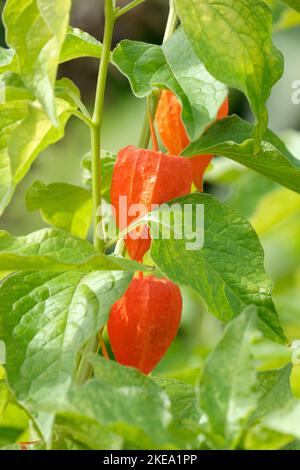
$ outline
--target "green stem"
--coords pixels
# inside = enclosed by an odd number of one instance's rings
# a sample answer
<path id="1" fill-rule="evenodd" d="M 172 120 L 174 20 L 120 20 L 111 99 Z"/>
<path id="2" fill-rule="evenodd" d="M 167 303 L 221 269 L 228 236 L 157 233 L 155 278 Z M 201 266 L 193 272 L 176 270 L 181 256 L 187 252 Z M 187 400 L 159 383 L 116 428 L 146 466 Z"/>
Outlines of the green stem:
<path id="1" fill-rule="evenodd" d="M 134 229 L 142 225 L 145 225 L 146 221 L 146 216 L 142 216 L 134 221 L 127 227 L 118 233 L 115 237 L 108 241 L 105 247 L 105 252 L 114 246 Z"/>
<path id="2" fill-rule="evenodd" d="M 93 203 L 93 218 L 94 240 L 94 245 L 100 252 L 104 252 L 105 242 L 105 232 L 101 207 L 102 200 L 101 193 L 101 134 L 103 119 L 104 104 L 108 70 L 110 58 L 114 24 L 115 23 L 114 12 L 115 0 L 105 0 L 105 24 L 102 53 L 98 77 L 94 110 L 90 126 L 91 132 L 92 166 L 92 181 Z M 96 352 L 99 344 L 98 335 L 89 341 L 80 360 L 76 376 L 78 384 L 83 384 L 90 378 L 92 371 L 92 367 L 85 356 L 87 352 Z"/>
<path id="3" fill-rule="evenodd" d="M 90 128 L 94 127 L 93 126 L 91 118 L 86 117 L 81 111 L 75 110 L 71 113 L 75 116 L 82 121 Z"/>
<path id="4" fill-rule="evenodd" d="M 103 215 L 101 209 L 101 204 L 102 200 L 101 195 L 101 133 L 103 118 L 104 103 L 108 69 L 110 58 L 112 40 L 114 24 L 115 20 L 114 15 L 114 4 L 113 0 L 105 0 L 105 26 L 103 42 L 103 46 L 98 78 L 94 111 L 92 119 L 91 136 L 92 160 L 92 178 L 93 200 L 93 215 L 94 237 L 94 245 L 99 251 L 103 252 L 105 243 L 105 230 L 103 220 Z"/>
<path id="5" fill-rule="evenodd" d="M 169 14 L 163 40 L 163 43 L 167 41 L 171 36 L 175 30 L 177 25 L 177 12 L 175 2 L 175 0 L 170 0 Z M 148 148 L 150 139 L 149 119 L 148 114 L 147 107 L 144 117 L 143 124 L 138 144 L 139 148 Z M 149 99 L 151 102 L 151 106 L 153 115 L 155 118 L 156 111 L 159 101 L 160 97 L 160 93 L 154 92 L 150 95 Z"/>
<path id="6" fill-rule="evenodd" d="M 115 15 L 115 19 L 119 18 L 120 17 L 130 11 L 137 6 L 145 2 L 147 0 L 134 0 L 122 8 L 116 10 Z"/>
<path id="7" fill-rule="evenodd" d="M 125 248 L 125 243 L 123 238 L 122 238 L 118 240 L 115 247 L 114 254 L 117 255 L 122 256 Z"/>
<path id="8" fill-rule="evenodd" d="M 177 18 L 177 11 L 175 3 L 175 0 L 170 0 L 169 5 L 169 14 L 165 31 L 163 42 L 166 42 L 171 36 L 175 30 L 176 28 L 178 19 Z"/>
<path id="9" fill-rule="evenodd" d="M 84 384 L 90 377 L 92 372 L 92 367 L 90 363 L 86 358 L 86 354 L 90 352 L 96 353 L 95 352 L 97 351 L 98 347 L 98 336 L 94 336 L 87 345 L 82 356 L 80 360 L 79 366 L 77 370 L 77 383 L 80 385 Z"/>

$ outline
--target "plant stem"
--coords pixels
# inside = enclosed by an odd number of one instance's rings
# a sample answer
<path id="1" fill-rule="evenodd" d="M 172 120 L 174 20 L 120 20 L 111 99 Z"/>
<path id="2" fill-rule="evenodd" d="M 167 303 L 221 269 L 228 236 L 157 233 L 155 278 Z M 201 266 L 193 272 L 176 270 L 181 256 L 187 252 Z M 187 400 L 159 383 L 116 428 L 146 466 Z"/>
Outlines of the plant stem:
<path id="1" fill-rule="evenodd" d="M 120 17 L 142 3 L 143 3 L 147 0 L 134 0 L 122 8 L 118 9 L 115 13 L 115 19 L 119 18 Z"/>
<path id="2" fill-rule="evenodd" d="M 170 5 L 168 18 L 164 36 L 163 43 L 167 41 L 171 36 L 175 30 L 177 25 L 177 12 L 175 2 L 175 0 L 170 0 L 169 5 Z M 147 108 L 144 117 L 143 124 L 138 144 L 139 148 L 148 148 L 151 134 L 150 133 L 148 111 Z M 156 111 L 160 97 L 160 93 L 154 92 L 148 97 L 149 101 L 150 99 L 153 116 L 155 117 Z"/>
<path id="3" fill-rule="evenodd" d="M 105 0 L 105 28 L 104 33 L 102 55 L 99 70 L 96 95 L 94 111 L 92 119 L 91 136 L 92 160 L 92 179 L 93 201 L 93 215 L 94 237 L 94 245 L 99 251 L 103 252 L 105 243 L 105 230 L 103 222 L 103 215 L 101 209 L 101 204 L 102 200 L 101 195 L 101 131 L 102 127 L 105 93 L 110 56 L 114 24 L 115 21 L 114 14 L 113 0 Z"/>
<path id="4" fill-rule="evenodd" d="M 106 251 L 111 248 L 115 245 L 121 240 L 125 238 L 125 236 L 129 234 L 132 230 L 142 225 L 145 225 L 147 218 L 146 220 L 147 214 L 146 216 L 142 216 L 139 218 L 135 220 L 127 227 L 118 233 L 115 237 L 108 241 L 105 247 L 105 251 Z M 116 252 L 115 250 L 115 254 L 117 254 Z"/>
<path id="5" fill-rule="evenodd" d="M 92 120 L 84 115 L 81 111 L 75 110 L 74 110 L 72 114 L 82 121 L 91 129 L 93 127 Z"/>
<path id="6" fill-rule="evenodd" d="M 92 371 L 92 367 L 88 360 L 85 357 L 88 352 L 92 352 L 94 353 L 97 351 L 98 347 L 98 336 L 94 336 L 87 345 L 83 354 L 80 360 L 79 366 L 77 370 L 77 381 L 78 385 L 82 385 L 83 384 L 90 378 Z"/>
<path id="7" fill-rule="evenodd" d="M 170 0 L 169 3 L 169 14 L 165 31 L 163 42 L 166 42 L 171 36 L 175 30 L 177 25 L 177 12 L 175 2 L 175 0 Z"/>
<path id="8" fill-rule="evenodd" d="M 98 350 L 101 351 L 102 355 L 105 359 L 110 360 L 110 359 L 105 343 L 103 338 L 103 334 L 104 328 L 99 332 L 98 336 L 98 340 L 99 344 Z"/>
<path id="9" fill-rule="evenodd" d="M 90 126 L 91 132 L 92 166 L 92 182 L 93 204 L 93 217 L 94 245 L 100 252 L 104 252 L 105 242 L 105 230 L 103 220 L 103 215 L 101 209 L 102 198 L 101 195 L 101 134 L 103 119 L 104 104 L 108 70 L 110 58 L 113 32 L 115 20 L 114 15 L 115 0 L 105 0 L 105 24 L 102 53 L 99 70 L 94 110 Z M 84 355 L 88 352 L 97 352 L 99 343 L 97 335 L 89 341 L 81 358 L 77 371 L 77 384 L 83 384 L 88 380 L 92 372 L 92 367 Z"/>
<path id="10" fill-rule="evenodd" d="M 115 255 L 122 256 L 125 248 L 125 244 L 124 239 L 123 240 L 122 238 L 117 241 L 114 252 Z"/>
<path id="11" fill-rule="evenodd" d="M 158 152 L 159 150 L 159 146 L 155 130 L 155 126 L 154 124 L 155 118 L 155 114 L 153 114 L 153 111 L 151 107 L 151 101 L 149 98 L 151 97 L 148 97 L 147 102 L 148 113 L 149 125 L 151 139 L 152 143 L 152 147 L 155 152 Z"/>

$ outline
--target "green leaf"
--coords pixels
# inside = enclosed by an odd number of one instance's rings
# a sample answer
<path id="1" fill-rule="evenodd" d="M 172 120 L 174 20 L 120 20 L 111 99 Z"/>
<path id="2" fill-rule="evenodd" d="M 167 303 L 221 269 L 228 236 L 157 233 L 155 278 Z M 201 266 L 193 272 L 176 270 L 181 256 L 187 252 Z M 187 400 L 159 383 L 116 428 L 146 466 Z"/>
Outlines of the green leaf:
<path id="1" fill-rule="evenodd" d="M 92 198 L 90 192 L 80 187 L 64 183 L 54 183 L 46 185 L 40 181 L 36 181 L 28 190 L 26 194 L 26 207 L 29 212 L 40 210 L 43 217 L 46 222 L 55 227 L 68 231 L 74 235 L 79 237 L 85 239 L 87 235 L 90 226 L 92 214 Z"/>
<path id="2" fill-rule="evenodd" d="M 0 92 L 1 102 L 6 103 L 11 101 L 26 100 L 34 101 L 35 97 L 31 91 L 26 87 L 20 75 L 12 72 L 7 72 L 7 73 L 0 75 Z M 80 102 L 80 91 L 76 85 L 68 78 L 65 77 L 56 81 L 55 88 L 55 96 L 69 103 L 72 108 L 77 109 Z"/>
<path id="3" fill-rule="evenodd" d="M 300 429 L 299 425 L 300 419 L 300 400 L 294 400 L 289 402 L 283 407 L 280 410 L 274 411 L 267 416 L 262 420 L 263 425 L 267 428 L 277 432 L 286 435 L 294 437 L 292 438 L 300 439 Z"/>
<path id="4" fill-rule="evenodd" d="M 66 412 L 65 416 L 63 410 L 61 415 L 56 416 L 56 420 L 54 428 L 54 436 L 51 450 L 55 450 L 57 448 L 57 444 L 55 441 L 57 434 L 65 441 L 71 439 L 76 439 L 77 445 L 87 450 L 119 450 L 123 449 L 123 438 L 112 432 L 106 427 L 95 422 L 88 417 Z M 60 450 L 68 450 L 68 449 L 63 442 L 64 447 Z M 54 404 L 52 408 L 58 411 Z"/>
<path id="5" fill-rule="evenodd" d="M 266 428 L 261 425 L 257 425 L 250 429 L 245 438 L 244 447 L 247 450 L 281 450 L 285 446 L 293 442 L 293 438 L 283 434 Z"/>
<path id="6" fill-rule="evenodd" d="M 133 91 L 137 97 L 142 98 L 151 94 L 154 89 L 165 88 L 172 90 L 179 98 L 183 106 L 182 118 L 191 140 L 198 138 L 206 127 L 215 120 L 219 109 L 227 95 L 227 88 L 211 76 L 193 51 L 182 29 L 180 29 L 167 41 L 161 46 L 134 41 L 124 40 L 118 45 L 113 54 L 113 62 L 129 80 Z"/>
<path id="7" fill-rule="evenodd" d="M 12 192 L 12 175 L 10 158 L 8 150 L 9 138 L 13 130 L 17 128 L 26 116 L 27 110 L 27 105 L 23 102 L 19 102 L 15 103 L 11 103 L 3 105 L 0 104 L 1 117 L 0 120 L 0 216 L 4 209 L 8 204 L 10 200 Z"/>
<path id="8" fill-rule="evenodd" d="M 18 68 L 17 63 L 16 55 L 14 50 L 12 49 L 5 49 L 1 47 L 0 48 L 0 73 L 3 73 L 9 71 L 17 71 Z"/>
<path id="9" fill-rule="evenodd" d="M 123 270 L 131 271 L 140 270 L 142 271 L 152 269 L 139 263 L 112 255 L 108 256 L 98 252 L 89 242 L 75 237 L 68 233 L 57 229 L 44 229 L 25 236 L 15 237 L 5 231 L 0 231 L 0 261 L 1 269 L 9 271 L 41 271 L 45 270 L 52 271 L 67 271 L 71 270 L 86 271 L 101 271 L 111 270 L 116 271 Z"/>
<path id="10" fill-rule="evenodd" d="M 8 445 L 0 448 L 1 451 L 18 451 L 20 450 L 20 446 L 17 444 L 10 444 L 12 445 Z"/>
<path id="11" fill-rule="evenodd" d="M 266 415 L 261 419 L 261 423 L 248 431 L 245 441 L 245 445 L 247 449 L 266 450 L 275 450 L 280 449 L 289 444 L 291 445 L 295 440 L 300 439 L 300 430 L 299 426 L 300 414 L 300 400 L 290 400 L 278 410 L 270 410 L 270 413 Z"/>
<path id="12" fill-rule="evenodd" d="M 190 156 L 200 154 L 219 154 L 235 161 L 266 176 L 276 182 L 296 192 L 300 192 L 300 160 L 296 159 L 287 149 L 283 142 L 273 133 L 268 129 L 263 140 L 258 154 L 254 157 L 254 142 L 251 137 L 253 132 L 253 126 L 245 121 L 236 116 L 231 116 L 212 125 L 203 135 L 199 140 L 191 144 L 183 153 L 184 156 Z"/>
<path id="13" fill-rule="evenodd" d="M 154 376 L 153 379 L 167 394 L 171 402 L 171 412 L 173 419 L 170 427 L 170 431 L 172 434 L 172 442 L 176 444 L 179 449 L 184 449 L 198 448 L 199 444 L 198 438 L 200 433 L 200 428 L 199 423 L 202 416 L 200 410 L 195 388 L 189 384 L 172 379 Z"/>
<path id="14" fill-rule="evenodd" d="M 5 412 L 3 416 L 0 420 L 0 446 L 12 445 L 14 443 L 22 441 L 22 436 L 27 437 L 26 432 L 28 425 L 28 416 L 25 411 L 15 404 L 10 401 L 5 408 Z"/>
<path id="15" fill-rule="evenodd" d="M 54 128 L 50 120 L 45 114 L 37 102 L 13 101 L 0 105 L 1 118 L 0 119 L 0 216 L 9 203 L 17 185 L 23 178 L 29 170 L 33 162 L 41 151 L 62 138 L 64 134 L 64 128 L 74 109 L 74 104 L 72 105 L 68 102 L 61 99 L 56 99 L 59 122 L 59 128 Z"/>
<path id="16" fill-rule="evenodd" d="M 288 443 L 283 449 L 280 450 L 300 450 L 300 441 L 294 440 L 296 441 L 292 441 L 289 445 Z"/>
<path id="17" fill-rule="evenodd" d="M 63 44 L 59 59 L 61 63 L 65 62 L 82 57 L 91 57 L 100 58 L 102 51 L 102 44 L 95 38 L 87 33 L 80 30 L 80 29 L 69 26 L 65 40 Z"/>
<path id="18" fill-rule="evenodd" d="M 194 194 L 173 200 L 150 214 L 145 219 L 149 223 L 152 234 L 151 256 L 160 270 L 175 283 L 189 286 L 197 292 L 204 299 L 210 312 L 222 321 L 227 322 L 235 316 L 240 314 L 247 305 L 256 304 L 259 320 L 259 327 L 266 337 L 272 340 L 281 342 L 287 341 L 279 322 L 277 313 L 271 297 L 271 290 L 272 284 L 264 270 L 264 253 L 257 235 L 249 223 L 235 211 L 207 194 L 194 193 Z M 182 213 L 187 221 L 182 225 Z M 204 236 L 204 246 L 201 245 Z M 204 209 L 204 222 L 202 216 Z"/>
<path id="19" fill-rule="evenodd" d="M 266 415 L 276 409 L 282 408 L 291 400 L 292 396 L 290 381 L 292 367 L 290 364 L 283 368 L 272 371 L 263 372 L 258 375 L 258 388 L 259 398 L 256 410 L 251 417 L 251 422 L 261 419 Z"/>
<path id="20" fill-rule="evenodd" d="M 285 188 L 279 188 L 262 197 L 258 205 L 254 214 L 252 215 L 251 222 L 261 237 L 271 232 L 277 226 L 289 220 L 293 217 L 297 217 L 300 212 L 300 195 L 290 191 Z"/>
<path id="21" fill-rule="evenodd" d="M 6 103 L 11 101 L 24 100 L 30 100 L 34 99 L 34 97 L 31 92 L 31 91 L 26 88 L 20 76 L 16 73 L 8 72 L 0 75 L 0 103 Z"/>
<path id="22" fill-rule="evenodd" d="M 86 32 L 80 30 L 80 29 L 69 26 L 62 46 L 59 58 L 59 63 L 63 63 L 75 59 L 82 57 L 90 57 L 101 58 L 102 50 L 102 44 L 95 38 Z M 17 55 L 14 49 L 5 49 L 0 47 L 0 73 L 9 72 L 19 72 L 19 67 Z"/>
<path id="23" fill-rule="evenodd" d="M 57 423 L 66 429 L 71 429 L 77 438 L 92 448 L 104 448 L 96 433 L 112 432 L 145 449 L 153 448 L 153 445 L 160 446 L 168 442 L 169 437 L 167 428 L 171 420 L 169 399 L 165 392 L 148 377 L 133 369 L 124 367 L 114 362 L 105 360 L 99 357 L 90 358 L 95 370 L 95 379 L 91 380 L 81 388 L 73 387 L 62 404 L 54 404 L 58 414 Z"/>
<path id="24" fill-rule="evenodd" d="M 54 87 L 59 61 L 60 52 L 66 35 L 69 19 L 69 13 L 71 6 L 71 0 L 54 0 L 50 4 L 48 0 L 7 0 L 3 12 L 3 19 L 6 29 L 6 41 L 9 46 L 15 49 L 18 61 L 19 68 L 19 72 L 25 84 L 35 95 L 39 100 L 54 125 L 58 127 L 58 116 L 54 94 Z"/>
<path id="25" fill-rule="evenodd" d="M 260 377 L 264 377 L 265 372 L 267 378 L 268 376 L 266 371 L 269 371 L 275 369 L 279 371 L 283 371 L 287 369 L 281 369 L 283 368 L 292 362 L 292 358 L 293 352 L 290 346 L 287 343 L 286 345 L 273 342 L 269 340 L 262 337 L 259 341 L 255 342 L 252 348 L 252 353 L 255 359 L 256 363 L 256 368 L 263 373 Z M 271 382 L 272 375 L 270 375 L 270 384 Z M 275 379 L 277 376 L 273 378 Z"/>
<path id="26" fill-rule="evenodd" d="M 229 199 L 226 199 L 226 203 L 236 210 L 249 220 L 260 204 L 260 201 L 266 197 L 266 194 L 268 194 L 277 187 L 276 183 L 268 178 L 258 174 L 254 171 L 250 171 L 243 167 L 244 173 L 232 184 Z M 257 227 L 254 223 L 252 218 L 251 223 L 257 232 Z M 228 163 L 235 163 L 227 159 L 226 159 Z M 260 235 L 259 230 L 258 233 Z"/>
<path id="27" fill-rule="evenodd" d="M 215 0 L 176 0 L 178 12 L 185 32 L 199 58 L 202 60 L 207 69 L 214 77 L 232 87 L 242 91 L 247 97 L 258 122 L 255 132 L 255 150 L 257 151 L 267 128 L 268 115 L 265 103 L 269 97 L 272 87 L 280 78 L 283 72 L 283 55 L 272 45 L 272 16 L 269 7 L 261 0 L 220 0 L 216 4 Z"/>
<path id="28" fill-rule="evenodd" d="M 109 203 L 110 199 L 110 192 L 114 167 L 116 160 L 116 155 L 113 154 L 104 150 L 101 150 L 101 189 L 102 195 Z M 92 173 L 91 152 L 88 152 L 83 158 L 81 163 L 83 170 L 83 182 L 88 188 L 92 189 Z"/>
<path id="29" fill-rule="evenodd" d="M 7 354 L 6 363 L 7 378 L 10 386 L 19 402 L 35 416 L 37 416 L 37 406 L 52 400 L 62 400 L 73 381 L 79 353 L 106 323 L 112 305 L 123 294 L 133 275 L 125 272 L 99 272 L 87 273 L 70 271 L 63 273 L 43 272 L 19 273 L 9 278 L 0 286 L 0 338 L 5 341 Z M 40 412 L 37 419 L 43 426 L 43 434 L 49 437 L 52 423 L 52 413 L 47 411 Z"/>
<path id="30" fill-rule="evenodd" d="M 251 345 L 257 333 L 256 325 L 255 308 L 249 307 L 240 316 L 230 322 L 226 328 L 223 337 L 209 357 L 204 369 L 200 384 L 200 407 L 206 413 L 207 419 L 206 428 L 214 448 L 221 449 L 234 449 L 237 445 L 245 428 L 249 417 L 255 408 L 257 400 L 255 389 L 256 379 L 256 373 L 253 358 L 251 354 Z"/>
<path id="31" fill-rule="evenodd" d="M 54 432 L 54 437 L 51 451 L 52 450 L 89 450 L 88 447 L 74 439 L 75 438 L 71 435 L 72 436 L 66 436 L 65 433 L 58 428 L 56 428 Z"/>
<path id="32" fill-rule="evenodd" d="M 286 8 L 281 14 L 278 20 L 275 24 L 273 29 L 276 33 L 284 30 L 298 26 L 299 26 L 300 22 L 300 14 L 296 11 Z"/>
<path id="33" fill-rule="evenodd" d="M 292 8 L 299 12 L 300 12 L 300 0 L 282 0 L 286 3 Z"/>
<path id="34" fill-rule="evenodd" d="M 58 98 L 61 98 L 69 102 L 72 107 L 76 109 L 81 101 L 81 98 L 80 91 L 73 81 L 65 77 L 61 79 L 56 81 L 55 88 L 55 93 Z"/>
<path id="35" fill-rule="evenodd" d="M 0 377 L 0 427 L 1 425 L 2 419 L 6 406 L 8 402 L 9 397 L 8 388 L 6 382 L 6 381 L 4 378 Z M 2 366 L 0 366 L 0 367 L 2 370 Z"/>
<path id="36" fill-rule="evenodd" d="M 198 406 L 198 402 L 195 389 L 192 385 L 172 379 L 155 376 L 154 375 L 153 379 L 162 389 L 166 391 L 171 402 L 171 411 L 172 415 L 176 420 L 182 424 L 183 421 L 193 421 L 198 424 L 201 415 L 200 410 Z"/>

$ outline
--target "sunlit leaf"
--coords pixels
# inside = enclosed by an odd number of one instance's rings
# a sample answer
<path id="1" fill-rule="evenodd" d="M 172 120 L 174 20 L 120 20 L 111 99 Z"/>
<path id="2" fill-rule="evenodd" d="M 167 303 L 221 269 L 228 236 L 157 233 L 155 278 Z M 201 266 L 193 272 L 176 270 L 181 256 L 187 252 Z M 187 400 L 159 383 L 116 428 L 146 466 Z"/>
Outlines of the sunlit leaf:
<path id="1" fill-rule="evenodd" d="M 91 221 L 92 213 L 92 198 L 90 192 L 80 187 L 64 183 L 54 183 L 46 185 L 40 181 L 36 181 L 28 190 L 26 194 L 26 207 L 29 212 L 40 210 L 45 221 L 51 225 L 60 229 L 66 230 L 74 235 L 82 238 L 86 238 Z"/>
<path id="2" fill-rule="evenodd" d="M 203 62 L 207 69 L 213 76 L 229 86 L 240 90 L 247 96 L 253 111 L 257 119 L 257 125 L 255 129 L 255 146 L 253 150 L 257 151 L 267 128 L 268 115 L 265 103 L 269 97 L 272 87 L 280 78 L 283 72 L 283 55 L 272 45 L 272 17 L 270 9 L 263 0 L 220 0 L 216 2 L 212 0 L 176 0 L 179 15 L 186 34 L 198 56 Z"/>

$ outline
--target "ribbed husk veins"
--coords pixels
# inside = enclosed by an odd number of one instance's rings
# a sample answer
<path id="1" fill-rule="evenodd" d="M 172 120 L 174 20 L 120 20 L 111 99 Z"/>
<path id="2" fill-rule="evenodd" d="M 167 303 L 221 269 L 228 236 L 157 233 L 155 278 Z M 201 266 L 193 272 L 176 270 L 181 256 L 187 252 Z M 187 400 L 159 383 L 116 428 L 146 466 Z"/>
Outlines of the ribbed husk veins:
<path id="1" fill-rule="evenodd" d="M 181 114 L 182 110 L 181 105 L 175 94 L 168 90 L 164 90 L 161 95 L 157 110 L 156 117 L 159 132 L 162 140 L 169 153 L 173 155 L 180 155 L 185 148 L 189 145 L 190 141 L 181 118 Z M 213 157 L 213 155 L 198 155 L 190 158 L 193 174 L 193 182 L 199 191 L 203 191 L 203 176 Z M 229 101 L 227 97 L 217 114 L 217 119 L 223 119 L 228 115 L 229 109 Z"/>
<path id="2" fill-rule="evenodd" d="M 153 205 L 159 205 L 173 199 L 191 193 L 192 175 L 191 161 L 182 157 L 167 155 L 163 153 L 129 146 L 119 152 L 114 169 L 111 190 L 111 201 L 114 206 L 117 224 L 120 230 L 124 230 L 136 219 L 153 209 Z M 139 227 L 130 233 L 125 240 L 127 250 L 132 259 L 140 261 L 150 246 L 151 241 L 148 227 Z M 126 197 L 126 207 L 122 203 Z"/>
<path id="3" fill-rule="evenodd" d="M 173 283 L 166 279 L 159 279 L 152 277 L 134 278 L 128 289 L 121 299 L 115 303 L 112 308 L 108 324 L 108 333 L 112 349 L 117 361 L 124 365 L 134 367 L 146 374 L 150 373 L 163 357 L 176 336 L 180 323 L 182 312 L 182 300 L 180 289 Z"/>

